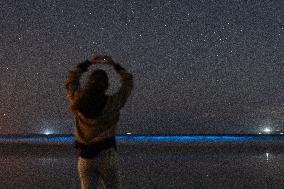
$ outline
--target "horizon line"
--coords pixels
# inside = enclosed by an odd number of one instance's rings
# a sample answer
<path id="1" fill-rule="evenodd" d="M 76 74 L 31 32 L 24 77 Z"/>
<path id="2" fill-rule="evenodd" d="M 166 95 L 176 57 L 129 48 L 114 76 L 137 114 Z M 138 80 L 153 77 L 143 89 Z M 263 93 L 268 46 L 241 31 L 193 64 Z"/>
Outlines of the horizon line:
<path id="1" fill-rule="evenodd" d="M 183 142 L 198 141 L 202 142 L 213 141 L 284 141 L 284 135 L 278 134 L 249 134 L 243 135 L 239 134 L 225 135 L 220 135 L 216 134 L 212 135 L 172 135 L 133 135 L 127 134 L 129 135 L 116 135 L 116 140 L 121 141 L 143 141 L 148 142 L 146 141 L 169 142 Z M 75 138 L 73 134 L 32 134 L 18 135 L 20 134 L 2 135 L 0 133 L 0 142 L 74 142 Z"/>

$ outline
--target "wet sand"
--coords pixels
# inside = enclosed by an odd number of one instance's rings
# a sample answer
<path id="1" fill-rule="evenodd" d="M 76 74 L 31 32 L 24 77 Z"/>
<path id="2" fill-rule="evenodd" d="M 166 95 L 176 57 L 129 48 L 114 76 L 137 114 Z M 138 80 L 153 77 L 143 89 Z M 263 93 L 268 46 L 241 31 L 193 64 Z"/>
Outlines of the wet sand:
<path id="1" fill-rule="evenodd" d="M 147 189 L 168 188 L 182 188 L 187 189 L 191 188 L 202 189 L 238 188 L 266 189 L 283 188 L 284 184 L 284 147 L 283 142 L 268 142 L 264 143 L 244 142 L 152 142 L 128 142 L 118 142 L 118 158 L 119 188 L 128 189 L 143 188 Z M 79 180 L 76 169 L 76 158 L 74 149 L 72 143 L 55 144 L 18 143 L 0 144 L 0 186 L 5 189 L 20 188 L 38 189 L 63 188 L 79 188 Z"/>

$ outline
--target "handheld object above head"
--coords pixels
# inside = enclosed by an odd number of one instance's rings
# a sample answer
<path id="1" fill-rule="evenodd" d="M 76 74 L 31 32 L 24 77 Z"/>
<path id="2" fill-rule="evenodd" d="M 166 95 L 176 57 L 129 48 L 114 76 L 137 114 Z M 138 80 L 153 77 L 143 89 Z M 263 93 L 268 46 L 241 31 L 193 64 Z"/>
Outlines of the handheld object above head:
<path id="1" fill-rule="evenodd" d="M 115 64 L 111 56 L 107 55 L 102 55 L 97 54 L 93 55 L 89 61 L 93 64 L 108 64 L 112 65 Z"/>
<path id="2" fill-rule="evenodd" d="M 88 60 L 90 64 L 107 64 L 113 66 L 114 70 L 118 72 L 123 71 L 127 71 L 118 63 L 114 62 L 111 56 L 107 55 L 104 55 L 97 54 L 93 55 L 90 59 L 91 60 Z"/>

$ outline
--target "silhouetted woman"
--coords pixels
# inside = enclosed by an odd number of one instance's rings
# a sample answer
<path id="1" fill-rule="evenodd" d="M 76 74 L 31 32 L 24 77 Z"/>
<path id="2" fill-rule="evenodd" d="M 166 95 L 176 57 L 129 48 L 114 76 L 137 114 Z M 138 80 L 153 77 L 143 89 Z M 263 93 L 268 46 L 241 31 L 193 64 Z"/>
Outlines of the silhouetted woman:
<path id="1" fill-rule="evenodd" d="M 82 189 L 96 188 L 101 177 L 106 188 L 117 188 L 116 163 L 116 143 L 115 138 L 117 123 L 119 119 L 119 114 L 120 110 L 125 104 L 130 94 L 133 87 L 133 76 L 125 70 L 122 66 L 114 62 L 110 56 L 102 55 L 96 55 L 90 61 L 86 60 L 85 62 L 78 64 L 76 68 L 68 73 L 65 79 L 65 85 L 70 103 L 69 107 L 75 118 L 75 126 L 73 131 L 76 139 L 75 144 L 79 152 L 78 163 L 78 171 L 80 178 Z M 106 95 L 105 93 L 108 88 L 109 84 L 107 73 L 103 70 L 99 69 L 93 71 L 89 77 L 86 84 L 82 89 L 80 86 L 80 79 L 83 73 L 87 71 L 90 65 L 102 63 L 111 65 L 117 73 L 121 82 L 121 86 L 115 94 L 111 95 Z"/>

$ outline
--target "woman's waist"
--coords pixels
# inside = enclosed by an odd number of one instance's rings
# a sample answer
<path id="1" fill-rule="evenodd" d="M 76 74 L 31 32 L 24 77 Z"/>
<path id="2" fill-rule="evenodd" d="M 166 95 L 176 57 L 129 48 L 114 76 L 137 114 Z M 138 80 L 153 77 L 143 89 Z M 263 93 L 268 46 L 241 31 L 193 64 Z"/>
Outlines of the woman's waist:
<path id="1" fill-rule="evenodd" d="M 99 141 L 95 141 L 90 143 L 85 144 L 80 142 L 81 141 L 75 140 L 75 142 L 76 146 L 80 148 L 89 148 L 87 149 L 93 148 L 97 149 L 104 148 L 108 148 L 113 146 L 114 148 L 116 145 L 116 141 L 115 136 L 110 136 L 112 137 L 105 138 Z"/>
<path id="2" fill-rule="evenodd" d="M 110 138 L 115 138 L 116 132 L 115 134 L 115 129 L 113 128 L 111 128 L 103 132 L 99 133 L 94 133 L 92 137 L 91 136 L 91 140 L 89 140 L 89 143 L 97 142 L 106 140 Z"/>
<path id="3" fill-rule="evenodd" d="M 78 129 L 75 129 L 75 132 L 76 140 L 82 143 L 87 144 L 96 142 L 103 141 L 109 138 L 114 137 L 115 137 L 115 127 L 112 127 L 104 131 L 99 133 L 97 132 L 88 131 L 82 130 L 78 131 Z"/>
<path id="4" fill-rule="evenodd" d="M 116 141 L 114 136 L 112 137 L 106 138 L 102 141 L 98 141 L 93 143 L 85 144 L 83 144 L 76 140 L 75 143 L 75 148 L 78 150 L 79 154 L 77 154 L 81 157 L 86 158 L 93 158 L 95 157 L 103 151 L 110 149 L 112 149 L 116 150 Z"/>

